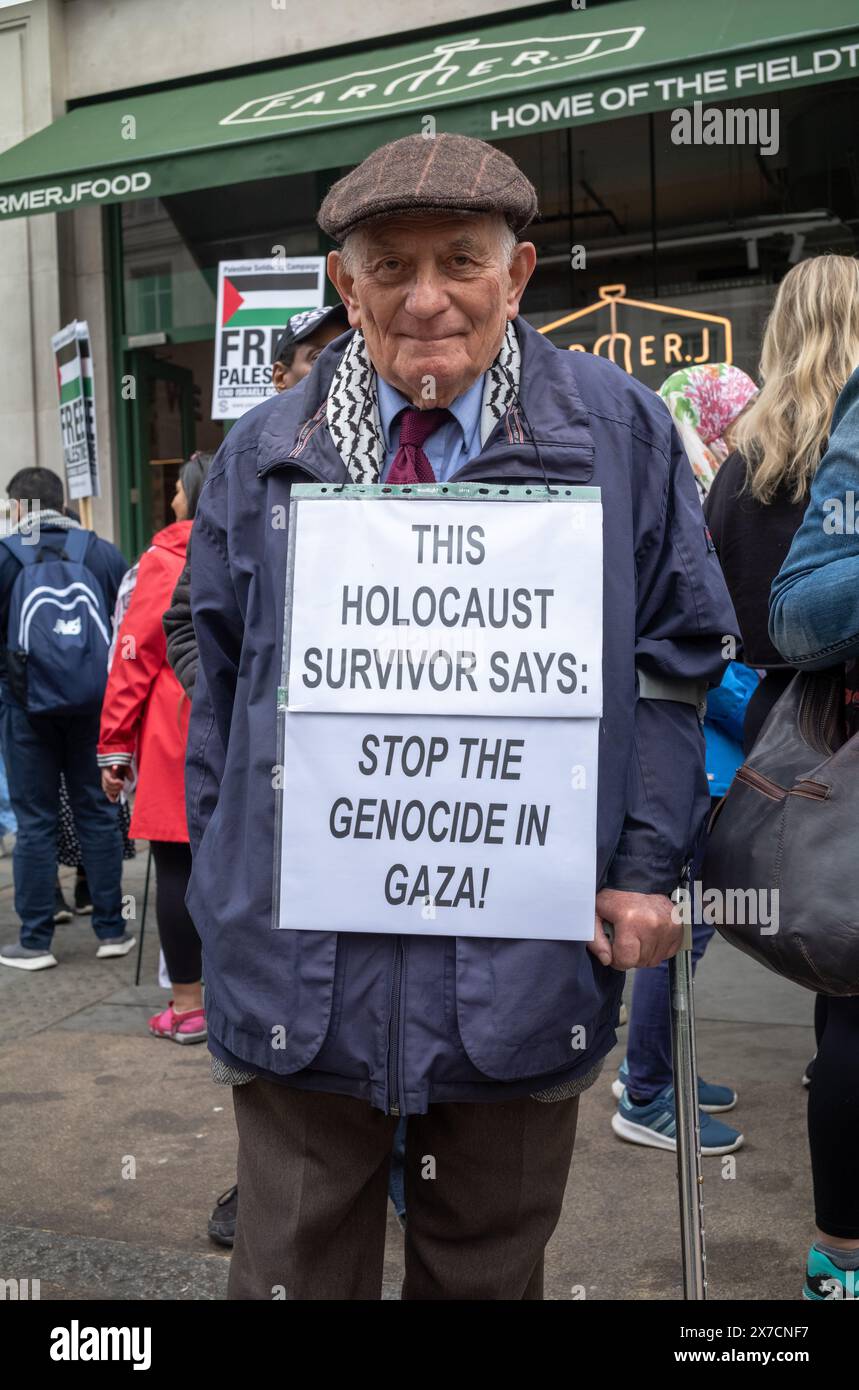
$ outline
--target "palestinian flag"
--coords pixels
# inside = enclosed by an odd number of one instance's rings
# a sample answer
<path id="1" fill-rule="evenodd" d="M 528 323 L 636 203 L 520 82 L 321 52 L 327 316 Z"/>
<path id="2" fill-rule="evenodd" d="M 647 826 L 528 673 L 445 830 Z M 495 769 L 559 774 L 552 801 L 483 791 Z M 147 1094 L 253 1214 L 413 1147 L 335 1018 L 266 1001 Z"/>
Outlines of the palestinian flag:
<path id="1" fill-rule="evenodd" d="M 300 296 L 307 291 L 314 291 L 307 299 L 315 299 L 319 281 L 317 272 L 244 274 L 224 276 L 222 284 L 221 326 L 230 328 L 283 326 L 292 315 L 314 306 L 309 303 L 300 301 Z"/>
<path id="2" fill-rule="evenodd" d="M 77 398 L 82 394 L 92 396 L 92 386 L 91 363 L 88 358 L 86 364 L 82 363 L 79 351 L 77 338 L 57 350 L 55 359 L 57 372 L 60 403 L 64 404 Z"/>

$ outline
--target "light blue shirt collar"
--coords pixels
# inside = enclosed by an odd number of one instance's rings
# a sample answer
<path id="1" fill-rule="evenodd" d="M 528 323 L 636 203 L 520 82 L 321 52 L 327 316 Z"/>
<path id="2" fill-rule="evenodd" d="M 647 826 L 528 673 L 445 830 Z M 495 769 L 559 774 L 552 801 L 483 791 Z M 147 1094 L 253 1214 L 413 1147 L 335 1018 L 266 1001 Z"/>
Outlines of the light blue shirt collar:
<path id="1" fill-rule="evenodd" d="M 476 436 L 480 421 L 485 375 L 481 375 L 468 390 L 454 400 L 448 408 L 461 429 L 462 435 L 462 446 L 467 449 Z M 377 386 L 380 422 L 386 453 L 391 451 L 391 427 L 395 417 L 402 409 L 412 407 L 409 400 L 377 374 Z"/>

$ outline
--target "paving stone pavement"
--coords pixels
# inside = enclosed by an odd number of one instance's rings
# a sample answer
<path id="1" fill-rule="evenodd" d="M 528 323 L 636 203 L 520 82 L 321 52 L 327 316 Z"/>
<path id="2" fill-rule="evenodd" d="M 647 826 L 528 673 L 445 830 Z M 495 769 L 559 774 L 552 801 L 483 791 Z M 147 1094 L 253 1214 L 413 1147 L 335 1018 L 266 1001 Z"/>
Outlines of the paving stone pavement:
<path id="1" fill-rule="evenodd" d="M 151 899 L 143 950 L 142 986 L 134 987 L 136 951 L 119 960 L 96 961 L 94 936 L 86 917 L 58 927 L 54 945 L 60 967 L 35 974 L 0 968 L 0 1278 L 39 1278 L 42 1298 L 222 1299 L 229 1259 L 206 1240 L 205 1222 L 216 1197 L 234 1181 L 236 1143 L 230 1092 L 211 1083 L 206 1048 L 180 1048 L 148 1036 L 145 1019 L 167 996 L 157 985 L 157 940 Z M 743 1129 L 747 1141 L 733 1169 L 718 1158 L 703 1159 L 710 1297 L 750 1300 L 800 1297 L 804 1256 L 813 1231 L 802 1068 L 813 1053 L 812 999 L 715 940 L 707 952 L 696 985 L 700 1071 L 710 1079 L 733 1083 L 741 1101 L 729 1119 Z M 612 1135 L 610 1083 L 624 1046 L 621 1039 L 598 1084 L 582 1099 L 578 1137 L 561 1221 L 546 1254 L 546 1298 L 553 1300 L 680 1299 L 681 1293 L 675 1157 L 620 1142 Z M 383 1298 L 396 1300 L 402 1273 L 402 1233 L 389 1214 Z M 10 859 L 0 859 L 0 932 L 4 941 L 15 936 Z M 124 890 L 135 899 L 138 933 L 147 847 L 125 866 Z M 61 874 L 70 898 L 73 873 Z"/>

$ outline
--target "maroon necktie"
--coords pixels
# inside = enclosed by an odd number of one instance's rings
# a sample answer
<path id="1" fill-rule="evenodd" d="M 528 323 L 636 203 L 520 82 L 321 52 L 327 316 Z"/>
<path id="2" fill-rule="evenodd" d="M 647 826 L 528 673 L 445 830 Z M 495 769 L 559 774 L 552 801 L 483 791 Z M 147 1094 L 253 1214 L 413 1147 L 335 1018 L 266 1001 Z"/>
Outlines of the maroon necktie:
<path id="1" fill-rule="evenodd" d="M 432 466 L 422 446 L 429 436 L 451 418 L 450 412 L 442 407 L 422 410 L 412 407 L 404 410 L 400 418 L 399 446 L 385 481 L 390 484 L 430 483 L 436 481 Z"/>

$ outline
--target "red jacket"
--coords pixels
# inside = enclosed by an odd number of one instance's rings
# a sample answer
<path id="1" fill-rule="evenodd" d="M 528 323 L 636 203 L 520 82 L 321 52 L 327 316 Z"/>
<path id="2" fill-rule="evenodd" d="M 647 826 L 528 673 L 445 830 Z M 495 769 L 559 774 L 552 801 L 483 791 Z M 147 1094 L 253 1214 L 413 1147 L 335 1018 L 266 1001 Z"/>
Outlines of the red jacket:
<path id="1" fill-rule="evenodd" d="M 129 833 L 132 838 L 188 842 L 184 792 L 184 766 L 190 703 L 167 661 L 165 637 L 162 620 L 184 565 L 192 521 L 178 521 L 156 533 L 149 549 L 141 556 L 136 586 L 119 632 L 102 707 L 98 758 L 99 766 L 130 763 L 133 753 L 137 753 L 138 779 Z"/>

